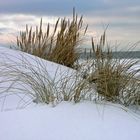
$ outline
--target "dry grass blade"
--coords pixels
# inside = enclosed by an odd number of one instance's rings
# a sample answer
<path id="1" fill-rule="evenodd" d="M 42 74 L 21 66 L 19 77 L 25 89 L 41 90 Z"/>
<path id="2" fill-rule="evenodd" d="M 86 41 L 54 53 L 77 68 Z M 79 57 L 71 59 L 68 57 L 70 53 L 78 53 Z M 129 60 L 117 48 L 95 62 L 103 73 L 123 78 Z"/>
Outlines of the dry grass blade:
<path id="1" fill-rule="evenodd" d="M 89 82 L 94 82 L 96 86 L 96 89 L 99 95 L 100 96 L 105 100 L 114 102 L 118 102 L 126 106 L 133 104 L 140 101 L 140 85 L 139 83 L 140 79 L 137 79 L 136 76 L 140 74 L 140 68 L 139 68 L 136 70 L 132 68 L 137 65 L 139 62 L 139 60 L 131 60 L 124 59 L 126 60 L 113 59 L 112 52 L 112 51 L 109 47 L 105 48 L 105 32 L 104 32 L 100 39 L 99 45 L 95 46 L 95 44 L 93 38 L 92 39 L 92 48 L 95 58 L 93 61 L 93 71 L 87 78 Z"/>
<path id="2" fill-rule="evenodd" d="M 52 75 L 48 73 L 48 69 L 52 69 L 47 67 L 47 62 L 36 57 L 32 57 L 27 55 L 24 56 L 21 52 L 21 54 L 17 56 L 13 56 L 11 55 L 6 58 L 7 61 L 3 62 L 3 66 L 0 70 L 3 71 L 1 76 L 5 79 L 4 80 L 0 82 L 4 84 L 5 83 L 7 82 L 9 86 L 1 88 L 1 93 L 3 93 L 7 92 L 14 95 L 14 94 L 18 93 L 19 97 L 21 95 L 20 94 L 29 96 L 31 102 L 31 98 L 34 103 L 44 103 L 48 104 L 52 103 L 54 105 L 62 101 L 71 101 L 78 102 L 84 98 L 89 90 L 89 83 L 81 78 L 76 71 L 62 66 L 60 64 L 56 69 L 56 67 L 50 72 L 53 73 Z M 55 73 L 53 72 L 52 71 L 55 71 Z M 6 54 L 3 55 L 6 56 Z"/>
<path id="3" fill-rule="evenodd" d="M 38 28 L 37 26 L 35 31 L 33 31 L 32 27 L 29 28 L 27 24 L 25 32 L 21 32 L 19 36 L 18 38 L 17 36 L 17 46 L 23 51 L 51 61 L 70 67 L 74 67 L 74 62 L 78 59 L 79 55 L 79 51 L 77 48 L 80 43 L 81 43 L 82 39 L 82 38 L 86 33 L 88 27 L 87 25 L 83 31 L 82 27 L 83 29 L 83 17 L 78 18 L 78 16 L 75 11 L 75 9 L 73 9 L 73 16 L 72 20 L 61 19 L 61 23 L 59 17 L 57 21 L 56 22 L 54 28 L 53 33 L 51 33 L 50 28 L 50 24 L 47 25 L 47 31 L 45 32 L 43 32 L 43 28 L 42 19 L 40 20 L 40 24 Z M 60 30 L 58 30 L 59 26 L 59 21 L 60 23 Z"/>

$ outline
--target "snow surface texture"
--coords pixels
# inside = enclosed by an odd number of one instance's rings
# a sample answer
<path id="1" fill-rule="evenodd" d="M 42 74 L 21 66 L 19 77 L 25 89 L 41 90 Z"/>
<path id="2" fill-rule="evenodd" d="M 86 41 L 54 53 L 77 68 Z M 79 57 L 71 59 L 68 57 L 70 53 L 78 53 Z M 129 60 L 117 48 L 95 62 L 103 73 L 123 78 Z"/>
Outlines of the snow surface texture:
<path id="1" fill-rule="evenodd" d="M 0 73 L 1 71 L 0 80 L 0 93 L 3 93 L 1 94 L 0 95 L 0 107 L 2 111 L 7 110 L 9 110 L 17 108 L 23 108 L 26 106 L 28 107 L 33 105 L 32 100 L 33 99 L 28 97 L 30 96 L 25 96 L 25 94 L 19 94 L 19 91 L 15 89 L 15 91 L 14 92 L 12 87 L 12 93 L 7 93 L 8 86 L 9 87 L 10 87 L 13 81 L 11 79 L 10 83 L 9 80 L 9 79 L 4 79 L 8 77 L 9 78 L 9 70 L 6 74 L 6 76 L 3 76 L 4 71 L 11 69 L 14 70 L 15 67 L 17 69 L 14 71 L 17 71 L 29 73 L 30 77 L 32 74 L 34 77 L 34 72 L 38 72 L 41 75 L 46 76 L 46 79 L 48 79 L 51 81 L 49 82 L 54 81 L 54 83 L 57 83 L 60 79 L 64 79 L 65 77 L 69 77 L 69 83 L 72 83 L 75 76 L 75 72 L 74 70 L 57 64 L 52 62 L 46 61 L 34 56 L 18 51 L 16 51 L 9 49 L 1 47 L 0 50 Z M 17 87 L 22 89 L 23 88 L 31 88 L 26 86 L 28 85 L 21 86 L 21 85 L 17 83 L 13 83 L 15 84 L 11 86 L 16 88 L 18 88 Z M 34 71 L 31 70 L 32 66 Z M 9 69 L 6 67 L 10 67 Z M 8 82 L 6 82 L 6 80 L 7 80 Z M 28 89 L 31 90 L 33 89 Z M 23 99 L 25 100 L 20 100 Z"/>
<path id="2" fill-rule="evenodd" d="M 134 139 L 135 140 L 139 140 L 140 138 L 139 131 L 140 133 L 140 118 L 128 110 L 124 108 L 119 105 L 109 104 L 97 104 L 90 102 L 84 102 L 76 104 L 71 103 L 67 102 L 63 102 L 54 107 L 47 105 L 36 104 L 32 103 L 26 107 L 22 109 L 17 109 L 11 106 L 17 102 L 13 96 L 16 95 L 11 95 L 7 102 L 7 104 L 10 103 L 10 107 L 9 105 L 6 109 L 4 104 L 4 108 L 0 114 L 0 139 L 3 140 L 130 140 Z M 19 61 L 19 59 L 15 59 L 16 57 L 20 57 L 21 52 L 11 50 L 4 48 L 0 48 L 0 63 L 9 59 L 4 58 L 4 54 L 6 53 L 12 56 L 14 53 L 15 58 L 11 57 L 10 60 Z M 58 70 L 58 66 L 57 64 L 46 61 L 47 69 L 50 76 L 51 77 L 55 76 L 57 71 L 58 76 L 61 76 Z M 66 67 L 61 66 L 61 72 L 69 71 L 74 72 Z M 29 55 L 22 53 L 27 57 L 29 56 L 31 59 L 31 63 L 35 64 L 33 57 Z M 9 108 L 11 111 L 5 111 Z"/>
<path id="3" fill-rule="evenodd" d="M 17 110 L 13 111 L 4 112 L 0 113 L 0 139 L 3 140 L 130 140 L 134 139 L 135 140 L 139 140 L 140 124 L 140 120 L 134 118 L 126 112 L 116 107 L 104 105 L 99 105 L 87 102 L 73 105 L 73 104 L 64 102 L 60 104 L 53 108 L 48 106 L 40 106 L 30 109 Z"/>

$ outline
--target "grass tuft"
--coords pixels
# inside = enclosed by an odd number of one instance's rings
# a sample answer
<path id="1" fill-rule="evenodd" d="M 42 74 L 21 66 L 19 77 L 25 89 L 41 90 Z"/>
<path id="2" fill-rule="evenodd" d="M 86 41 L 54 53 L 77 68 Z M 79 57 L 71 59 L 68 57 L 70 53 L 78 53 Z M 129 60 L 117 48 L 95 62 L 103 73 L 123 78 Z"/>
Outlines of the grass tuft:
<path id="1" fill-rule="evenodd" d="M 36 27 L 35 31 L 34 32 L 32 27 L 29 28 L 27 24 L 26 26 L 26 30 L 19 33 L 21 34 L 17 37 L 17 45 L 20 50 L 39 57 L 45 59 L 73 68 L 74 66 L 75 61 L 78 60 L 79 56 L 79 53 L 78 46 L 81 44 L 83 36 L 85 35 L 87 30 L 87 25 L 84 29 L 83 26 L 83 16 L 77 17 L 79 16 L 75 13 L 75 9 L 73 9 L 73 16 L 72 20 L 67 19 L 63 18 L 62 19 L 58 18 L 58 20 L 56 22 L 52 34 L 50 28 L 50 24 L 48 23 L 46 32 L 43 32 L 43 30 L 42 19 L 41 19 L 39 27 Z M 60 30 L 59 28 L 60 26 Z"/>
<path id="2" fill-rule="evenodd" d="M 36 57 L 32 57 L 27 55 L 28 54 L 21 54 L 17 57 L 12 56 L 7 56 L 7 61 L 3 63 L 3 64 L 0 70 L 5 70 L 2 72 L 2 76 L 5 80 L 0 82 L 3 83 L 1 84 L 8 83 L 8 87 L 0 87 L 3 89 L 2 92 L 3 93 L 7 92 L 11 94 L 17 93 L 26 95 L 31 98 L 33 102 L 38 103 L 44 103 L 48 104 L 52 103 L 54 105 L 62 101 L 72 101 L 76 103 L 84 99 L 86 95 L 89 90 L 89 83 L 85 79 L 83 80 L 75 70 L 65 67 L 58 65 L 56 69 L 56 64 L 52 64 L 51 66 L 55 65 L 54 69 L 52 68 L 50 73 L 49 64 L 47 65 L 46 61 L 40 59 Z M 6 56 L 6 54 L 3 55 Z"/>
<path id="3" fill-rule="evenodd" d="M 126 106 L 130 105 L 131 104 L 140 104 L 140 79 L 136 77 L 140 74 L 140 68 L 134 70 L 134 66 L 139 63 L 139 60 L 126 59 L 122 60 L 118 59 L 114 59 L 112 55 L 112 51 L 110 47 L 105 45 L 106 39 L 106 32 L 104 32 L 100 39 L 99 45 L 98 43 L 95 47 L 95 43 L 92 37 L 92 52 L 95 57 L 92 62 L 92 73 L 88 74 L 87 78 L 90 83 L 95 83 L 98 94 L 101 98 L 102 99 L 107 101 L 116 102 L 120 103 Z"/>

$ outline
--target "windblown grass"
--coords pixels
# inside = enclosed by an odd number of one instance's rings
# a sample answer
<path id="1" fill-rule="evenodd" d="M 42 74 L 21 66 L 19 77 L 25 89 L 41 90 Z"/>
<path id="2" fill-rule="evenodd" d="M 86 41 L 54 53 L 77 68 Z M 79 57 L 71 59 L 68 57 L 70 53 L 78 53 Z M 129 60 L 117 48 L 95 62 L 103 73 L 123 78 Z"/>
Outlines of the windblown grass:
<path id="1" fill-rule="evenodd" d="M 27 24 L 26 26 L 26 30 L 21 32 L 20 33 L 19 37 L 17 37 L 17 45 L 20 49 L 20 50 L 45 59 L 64 65 L 70 67 L 74 67 L 74 62 L 78 59 L 79 55 L 79 53 L 78 46 L 82 43 L 82 39 L 85 34 L 87 30 L 87 27 L 83 28 L 83 16 L 80 16 L 80 19 L 78 16 L 75 12 L 75 9 L 73 9 L 73 16 L 72 20 L 68 20 L 64 18 L 63 19 L 59 19 L 56 21 L 54 29 L 52 33 L 51 33 L 50 29 L 50 25 L 48 22 L 47 30 L 45 33 L 43 30 L 42 23 L 42 19 L 41 19 L 39 27 L 36 27 L 36 29 L 34 32 L 31 26 L 30 29 Z M 58 28 L 60 27 L 60 31 Z"/>
<path id="2" fill-rule="evenodd" d="M 55 105 L 62 101 L 72 101 L 76 103 L 82 100 L 98 101 L 103 100 L 122 104 L 126 106 L 133 105 L 140 105 L 140 80 L 136 76 L 140 70 L 135 70 L 131 69 L 138 61 L 125 61 L 121 62 L 117 60 L 111 59 L 111 57 L 108 57 L 109 51 L 107 53 L 103 52 L 103 54 L 97 57 L 93 62 L 90 68 L 92 68 L 92 72 L 88 74 L 86 78 L 81 78 L 79 73 L 75 70 L 64 67 L 60 65 L 56 68 L 56 63 L 54 68 L 50 69 L 45 60 L 42 60 L 37 57 L 31 56 L 27 54 L 20 54 L 15 56 L 4 53 L 2 58 L 6 61 L 2 61 L 0 69 L 1 74 L 0 77 L 3 77 L 3 80 L 0 81 L 0 94 L 8 92 L 7 96 L 13 94 L 15 94 L 20 97 L 21 100 L 25 100 L 20 95 L 20 94 L 30 97 L 30 102 L 32 101 L 36 103 L 40 103 L 51 104 Z M 4 87 L 5 83 L 8 83 L 8 85 Z M 95 45 L 93 49 L 96 50 Z M 49 73 L 51 69 L 51 74 Z M 6 96 L 2 96 L 5 98 Z"/>
<path id="3" fill-rule="evenodd" d="M 52 68 L 53 76 L 49 74 L 47 64 L 44 60 L 42 60 L 37 57 L 25 56 L 21 54 L 20 53 L 20 58 L 17 58 L 13 56 L 8 56 L 9 58 L 6 62 L 4 62 L 1 68 L 4 69 L 4 70 L 1 76 L 6 78 L 5 82 L 9 83 L 7 87 L 3 87 L 4 90 L 1 92 L 7 92 L 11 94 L 17 93 L 20 94 L 24 94 L 30 97 L 31 100 L 36 103 L 44 103 L 49 104 L 51 103 L 55 105 L 60 102 L 63 101 L 69 101 L 78 102 L 83 99 L 86 98 L 87 93 L 89 90 L 89 83 L 85 79 L 83 80 L 78 74 L 75 70 L 69 69 L 65 67 L 60 66 L 60 64 L 56 69 L 56 66 L 53 70 Z M 13 57 L 13 60 L 9 59 Z"/>
<path id="4" fill-rule="evenodd" d="M 98 94 L 101 99 L 108 101 L 120 103 L 126 106 L 133 104 L 140 104 L 140 79 L 139 79 L 135 76 L 140 74 L 140 68 L 136 69 L 138 70 L 133 69 L 134 66 L 140 62 L 138 61 L 125 59 L 122 61 L 118 59 L 113 59 L 112 52 L 111 48 L 109 46 L 105 47 L 106 37 L 105 33 L 101 36 L 99 44 L 95 45 L 93 38 L 92 39 L 92 46 L 93 54 L 95 55 L 95 59 L 93 59 L 92 66 L 92 71 L 87 77 L 88 81 L 91 83 L 95 83 Z"/>
<path id="5" fill-rule="evenodd" d="M 51 103 L 55 103 L 63 101 L 71 101 L 78 102 L 83 99 L 96 100 L 103 100 L 122 104 L 126 106 L 132 105 L 140 105 L 140 79 L 137 77 L 140 77 L 140 68 L 136 69 L 132 68 L 140 62 L 138 61 L 125 59 L 123 60 L 113 58 L 111 49 L 106 42 L 106 30 L 103 34 L 100 39 L 99 43 L 96 46 L 93 37 L 92 40 L 92 52 L 96 58 L 92 60 L 92 63 L 87 69 L 91 70 L 91 72 L 85 71 L 82 79 L 79 75 L 78 72 L 70 69 L 74 73 L 68 72 L 63 73 L 61 70 L 61 66 L 56 69 L 53 79 L 49 74 L 47 66 L 44 60 L 39 61 L 39 57 L 48 60 L 64 65 L 68 67 L 75 68 L 75 63 L 79 57 L 79 53 L 78 46 L 81 45 L 83 37 L 86 33 L 87 29 L 87 26 L 83 28 L 83 16 L 78 17 L 78 16 L 73 9 L 73 16 L 72 20 L 62 19 L 58 18 L 55 24 L 53 31 L 51 32 L 50 28 L 50 24 L 48 23 L 46 32 L 43 29 L 42 18 L 39 27 L 36 27 L 34 32 L 33 28 L 26 25 L 26 30 L 21 32 L 17 39 L 17 45 L 21 51 L 34 55 L 38 57 L 25 57 L 21 53 L 21 57 L 16 61 L 20 61 L 20 64 L 15 61 L 11 63 L 3 63 L 1 71 L 1 76 L 7 77 L 4 81 L 0 81 L 0 83 L 10 82 L 10 85 L 4 90 L 2 90 L 2 93 L 6 91 L 13 93 L 17 91 L 20 93 L 25 93 L 31 97 L 33 101 L 37 103 L 39 102 L 48 104 Z M 31 63 L 34 61 L 35 65 Z"/>

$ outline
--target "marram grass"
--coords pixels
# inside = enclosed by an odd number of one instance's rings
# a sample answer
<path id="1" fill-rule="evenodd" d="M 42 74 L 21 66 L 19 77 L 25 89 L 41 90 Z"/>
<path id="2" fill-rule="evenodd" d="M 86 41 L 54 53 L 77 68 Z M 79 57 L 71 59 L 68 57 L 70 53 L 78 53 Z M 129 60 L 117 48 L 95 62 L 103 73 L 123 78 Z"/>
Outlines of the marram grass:
<path id="1" fill-rule="evenodd" d="M 95 83 L 97 92 L 98 92 L 98 96 L 102 99 L 108 101 L 115 102 L 128 106 L 132 104 L 140 104 L 140 79 L 136 77 L 140 74 L 140 67 L 136 70 L 132 68 L 140 62 L 139 60 L 125 59 L 123 61 L 119 59 L 114 59 L 112 55 L 112 51 L 110 47 L 105 45 L 106 39 L 106 32 L 104 32 L 100 39 L 99 45 L 98 43 L 96 46 L 92 37 L 92 53 L 94 54 L 95 58 L 92 62 L 92 72 L 89 74 L 85 74 L 89 76 L 87 76 L 87 80 L 91 83 Z"/>
<path id="2" fill-rule="evenodd" d="M 19 33 L 21 34 L 17 37 L 17 46 L 18 46 L 20 50 L 39 57 L 45 59 L 64 65 L 70 67 L 74 67 L 74 63 L 79 57 L 79 53 L 78 46 L 82 43 L 82 39 L 85 34 L 87 30 L 87 25 L 84 29 L 83 26 L 83 18 L 82 16 L 78 17 L 78 16 L 75 12 L 75 10 L 73 10 L 73 16 L 72 20 L 66 19 L 64 18 L 60 19 L 59 17 L 55 24 L 53 31 L 51 32 L 50 28 L 50 24 L 48 23 L 46 32 L 43 31 L 42 23 L 42 19 L 41 19 L 39 27 L 36 27 L 35 32 L 32 27 L 29 28 L 27 24 L 26 26 L 26 30 Z"/>

